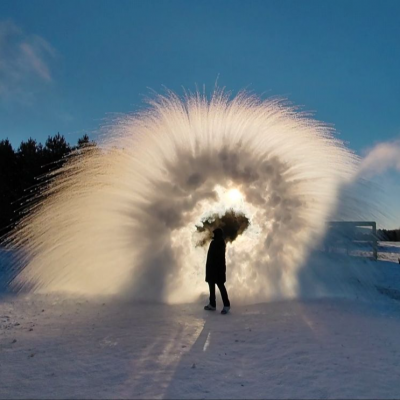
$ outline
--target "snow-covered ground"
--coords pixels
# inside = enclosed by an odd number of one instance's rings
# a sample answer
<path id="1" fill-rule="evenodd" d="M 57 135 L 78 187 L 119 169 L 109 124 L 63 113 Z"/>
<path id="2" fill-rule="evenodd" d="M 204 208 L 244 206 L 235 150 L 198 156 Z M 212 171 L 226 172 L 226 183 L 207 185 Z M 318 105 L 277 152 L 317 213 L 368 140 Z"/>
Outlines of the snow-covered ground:
<path id="1" fill-rule="evenodd" d="M 396 263 L 400 263 L 400 242 L 379 242 L 378 251 L 378 258 L 379 260 L 395 262 Z"/>
<path id="2" fill-rule="evenodd" d="M 363 300 L 352 298 L 327 298 L 282 301 L 241 307 L 233 301 L 232 313 L 226 316 L 202 310 L 203 303 L 186 305 L 132 304 L 101 299 L 92 300 L 60 297 L 53 295 L 3 294 L 0 300 L 0 398 L 400 398 L 400 302 L 395 300 L 400 292 L 400 265 L 393 262 L 378 261 L 377 266 L 382 273 L 377 281 L 375 294 Z"/>

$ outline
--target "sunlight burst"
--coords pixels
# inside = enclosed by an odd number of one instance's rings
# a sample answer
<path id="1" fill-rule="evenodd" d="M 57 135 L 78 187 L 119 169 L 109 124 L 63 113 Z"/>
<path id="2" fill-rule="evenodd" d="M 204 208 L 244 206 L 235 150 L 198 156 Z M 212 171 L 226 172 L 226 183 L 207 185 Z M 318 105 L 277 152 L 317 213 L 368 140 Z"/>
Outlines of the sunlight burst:
<path id="1" fill-rule="evenodd" d="M 228 192 L 229 199 L 233 202 L 240 202 L 238 201 L 242 200 L 242 196 L 241 192 L 237 189 L 233 189 Z"/>

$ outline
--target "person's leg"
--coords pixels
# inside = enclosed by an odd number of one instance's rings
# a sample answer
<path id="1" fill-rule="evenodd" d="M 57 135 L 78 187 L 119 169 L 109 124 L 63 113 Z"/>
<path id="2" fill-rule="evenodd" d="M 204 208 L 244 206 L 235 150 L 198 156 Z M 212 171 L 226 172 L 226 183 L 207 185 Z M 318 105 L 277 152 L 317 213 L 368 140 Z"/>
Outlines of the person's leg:
<path id="1" fill-rule="evenodd" d="M 230 302 L 229 300 L 227 291 L 225 286 L 224 283 L 217 283 L 218 287 L 220 291 L 224 306 L 225 307 L 230 307 Z"/>
<path id="2" fill-rule="evenodd" d="M 209 303 L 212 307 L 216 307 L 216 300 L 215 287 L 215 283 L 208 282 L 209 286 L 210 295 L 209 299 L 210 303 Z"/>

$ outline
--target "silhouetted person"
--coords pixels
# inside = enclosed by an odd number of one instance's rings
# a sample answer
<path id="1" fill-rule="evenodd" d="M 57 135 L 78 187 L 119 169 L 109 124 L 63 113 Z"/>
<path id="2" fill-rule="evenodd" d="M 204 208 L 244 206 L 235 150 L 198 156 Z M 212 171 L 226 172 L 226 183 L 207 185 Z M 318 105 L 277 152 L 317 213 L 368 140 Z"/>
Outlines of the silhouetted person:
<path id="1" fill-rule="evenodd" d="M 210 295 L 209 304 L 203 309 L 213 311 L 216 309 L 216 304 L 215 285 L 217 285 L 220 291 L 224 306 L 223 310 L 220 312 L 223 314 L 227 314 L 230 308 L 230 303 L 227 291 L 224 284 L 226 281 L 226 265 L 225 256 L 226 246 L 223 235 L 222 229 L 218 228 L 213 231 L 214 237 L 210 244 L 207 256 L 206 269 L 206 281 L 209 285 Z"/>

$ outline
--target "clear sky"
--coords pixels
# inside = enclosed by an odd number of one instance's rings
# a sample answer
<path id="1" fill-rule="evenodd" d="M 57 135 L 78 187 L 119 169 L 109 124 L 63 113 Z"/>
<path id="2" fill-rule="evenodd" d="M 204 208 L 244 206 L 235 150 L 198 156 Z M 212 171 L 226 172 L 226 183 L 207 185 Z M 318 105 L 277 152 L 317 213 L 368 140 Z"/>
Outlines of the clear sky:
<path id="1" fill-rule="evenodd" d="M 333 124 L 350 148 L 361 154 L 379 142 L 400 138 L 400 1 L 336 0 L 298 1 L 270 1 L 152 0 L 106 1 L 98 0 L 38 1 L 0 0 L 0 139 L 8 137 L 15 146 L 31 136 L 43 142 L 49 134 L 63 133 L 72 144 L 85 132 L 94 138 L 95 132 L 109 113 L 134 111 L 140 108 L 150 89 L 161 92 L 165 86 L 182 94 L 182 86 L 193 90 L 196 84 L 212 90 L 217 79 L 219 85 L 235 91 L 246 88 L 264 96 L 283 96 L 324 121 Z M 391 173 L 384 178 L 398 185 L 398 175 Z"/>

